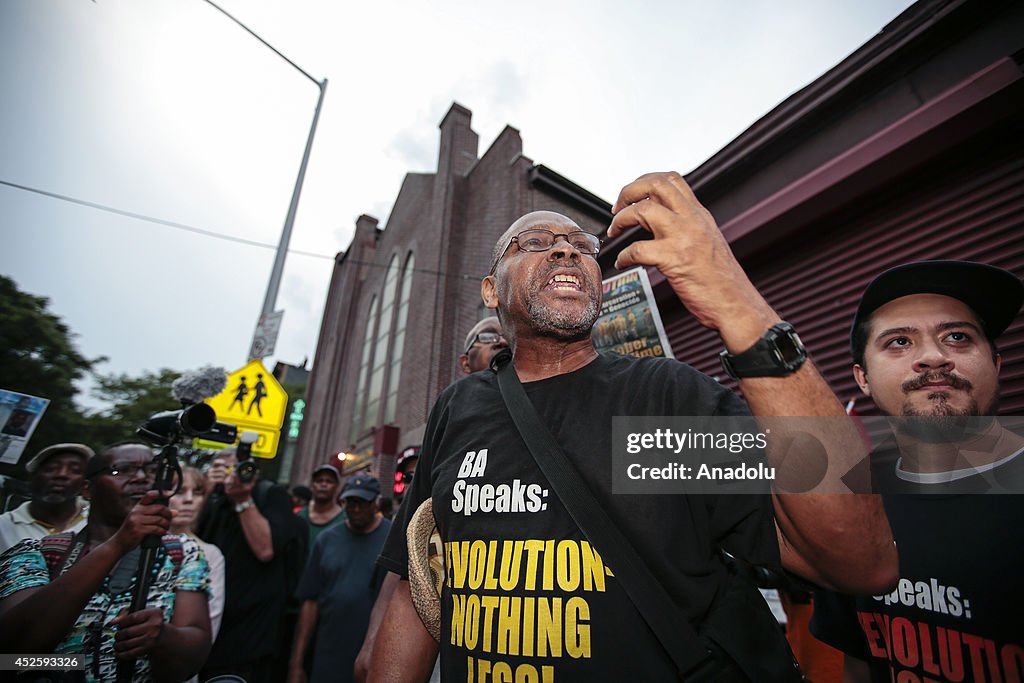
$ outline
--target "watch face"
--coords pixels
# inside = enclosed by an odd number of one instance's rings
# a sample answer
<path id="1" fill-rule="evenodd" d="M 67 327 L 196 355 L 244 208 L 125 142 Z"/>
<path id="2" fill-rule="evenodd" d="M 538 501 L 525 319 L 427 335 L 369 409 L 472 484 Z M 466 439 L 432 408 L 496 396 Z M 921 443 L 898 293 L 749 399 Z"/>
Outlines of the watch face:
<path id="1" fill-rule="evenodd" d="M 786 367 L 790 367 L 801 362 L 806 356 L 802 342 L 796 332 L 791 329 L 776 339 L 776 349 L 783 363 Z"/>
<path id="2" fill-rule="evenodd" d="M 741 353 L 734 355 L 722 350 L 720 357 L 723 368 L 730 377 L 737 379 L 752 377 L 776 377 L 788 375 L 800 368 L 806 360 L 807 356 L 804 346 L 792 326 L 784 321 L 769 329 L 753 347 Z"/>

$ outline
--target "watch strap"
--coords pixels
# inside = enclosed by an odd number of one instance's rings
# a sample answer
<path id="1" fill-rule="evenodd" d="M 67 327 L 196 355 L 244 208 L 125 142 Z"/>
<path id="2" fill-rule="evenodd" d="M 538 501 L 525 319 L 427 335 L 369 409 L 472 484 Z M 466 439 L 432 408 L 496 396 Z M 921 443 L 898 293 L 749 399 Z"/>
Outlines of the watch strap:
<path id="1" fill-rule="evenodd" d="M 727 351 L 721 351 L 720 358 L 723 368 L 728 375 L 734 379 L 757 377 L 777 377 L 788 376 L 800 368 L 806 360 L 806 352 L 792 325 L 783 321 L 768 329 L 754 345 L 739 354 L 731 354 Z"/>

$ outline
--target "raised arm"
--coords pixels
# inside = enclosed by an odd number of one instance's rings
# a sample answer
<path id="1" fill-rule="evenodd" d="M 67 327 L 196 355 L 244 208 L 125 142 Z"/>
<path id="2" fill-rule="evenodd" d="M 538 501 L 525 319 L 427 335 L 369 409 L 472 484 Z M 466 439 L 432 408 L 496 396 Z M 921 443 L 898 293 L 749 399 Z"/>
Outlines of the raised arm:
<path id="1" fill-rule="evenodd" d="M 821 418 L 813 434 L 828 456 L 828 469 L 812 493 L 774 495 L 774 502 L 783 562 L 791 570 L 824 587 L 851 592 L 882 593 L 895 583 L 898 572 L 896 549 L 879 496 L 850 494 L 840 477 L 868 454 L 851 419 L 809 359 L 799 370 L 785 377 L 760 377 L 741 380 L 740 385 L 752 413 L 759 418 L 798 416 Z M 612 237 L 637 224 L 652 233 L 655 239 L 634 242 L 619 253 L 615 267 L 654 266 L 660 270 L 684 305 L 703 325 L 718 332 L 729 353 L 747 351 L 780 318 L 746 276 L 710 213 L 700 204 L 679 173 L 657 173 L 644 176 L 623 188 L 613 209 L 615 214 L 607 235 Z M 792 422 L 774 421 L 768 452 L 769 464 L 786 473 L 799 472 L 800 466 L 793 463 L 804 455 L 792 452 L 793 434 L 786 434 Z"/>
<path id="2" fill-rule="evenodd" d="M 237 506 L 244 508 L 238 513 L 240 522 L 247 544 L 255 557 L 262 562 L 270 562 L 274 557 L 274 546 L 271 525 L 261 509 L 256 505 L 252 495 L 259 478 L 246 483 L 240 482 L 234 472 L 224 480 L 225 490 L 225 495 Z"/>

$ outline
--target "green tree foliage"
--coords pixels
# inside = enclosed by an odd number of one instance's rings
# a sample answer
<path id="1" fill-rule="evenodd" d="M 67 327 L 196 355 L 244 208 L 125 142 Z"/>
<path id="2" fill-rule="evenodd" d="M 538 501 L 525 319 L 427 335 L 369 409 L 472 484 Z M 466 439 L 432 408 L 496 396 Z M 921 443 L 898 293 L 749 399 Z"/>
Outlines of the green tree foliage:
<path id="1" fill-rule="evenodd" d="M 32 445 L 82 440 L 83 419 L 73 402 L 77 390 L 73 383 L 92 371 L 104 358 L 89 359 L 78 352 L 72 341 L 74 336 L 62 321 L 48 310 L 49 300 L 20 291 L 12 279 L 0 276 L 0 388 L 45 398 L 51 401 L 32 438 Z"/>
<path id="2" fill-rule="evenodd" d="M 111 407 L 86 417 L 91 437 L 98 446 L 135 437 L 135 429 L 155 412 L 178 409 L 182 406 L 172 397 L 171 384 L 181 374 L 165 367 L 155 372 L 144 372 L 141 376 L 135 377 L 124 374 L 97 375 L 93 395 Z"/>

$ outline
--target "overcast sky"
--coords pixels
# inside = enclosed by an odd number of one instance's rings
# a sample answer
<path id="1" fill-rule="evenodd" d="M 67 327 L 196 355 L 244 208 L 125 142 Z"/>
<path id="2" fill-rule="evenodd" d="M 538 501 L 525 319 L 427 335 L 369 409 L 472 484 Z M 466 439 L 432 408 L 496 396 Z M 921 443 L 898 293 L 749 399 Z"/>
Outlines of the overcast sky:
<path id="1" fill-rule="evenodd" d="M 0 270 L 24 290 L 50 299 L 52 309 L 77 333 L 77 346 L 86 356 L 109 356 L 101 371 L 135 373 L 164 367 L 185 370 L 212 363 L 232 370 L 244 364 L 273 263 L 274 249 L 221 240 L 13 188 L 10 183 L 255 242 L 277 245 L 319 92 L 314 84 L 203 0 L 1 0 L 0 5 L 0 184 Z M 220 4 L 318 80 L 330 79 L 292 239 L 292 248 L 326 257 L 289 254 L 277 306 L 286 312 L 273 361 L 312 362 L 334 254 L 347 248 L 357 215 L 368 212 L 385 224 L 405 173 L 435 170 L 440 119 L 455 100 L 472 110 L 482 154 L 507 123 L 521 130 L 526 154 L 610 201 L 623 184 L 650 170 L 690 171 L 791 94 L 842 60 L 911 4 L 905 0 L 734 2 L 663 1 L 379 2 L 220 0 Z"/>

